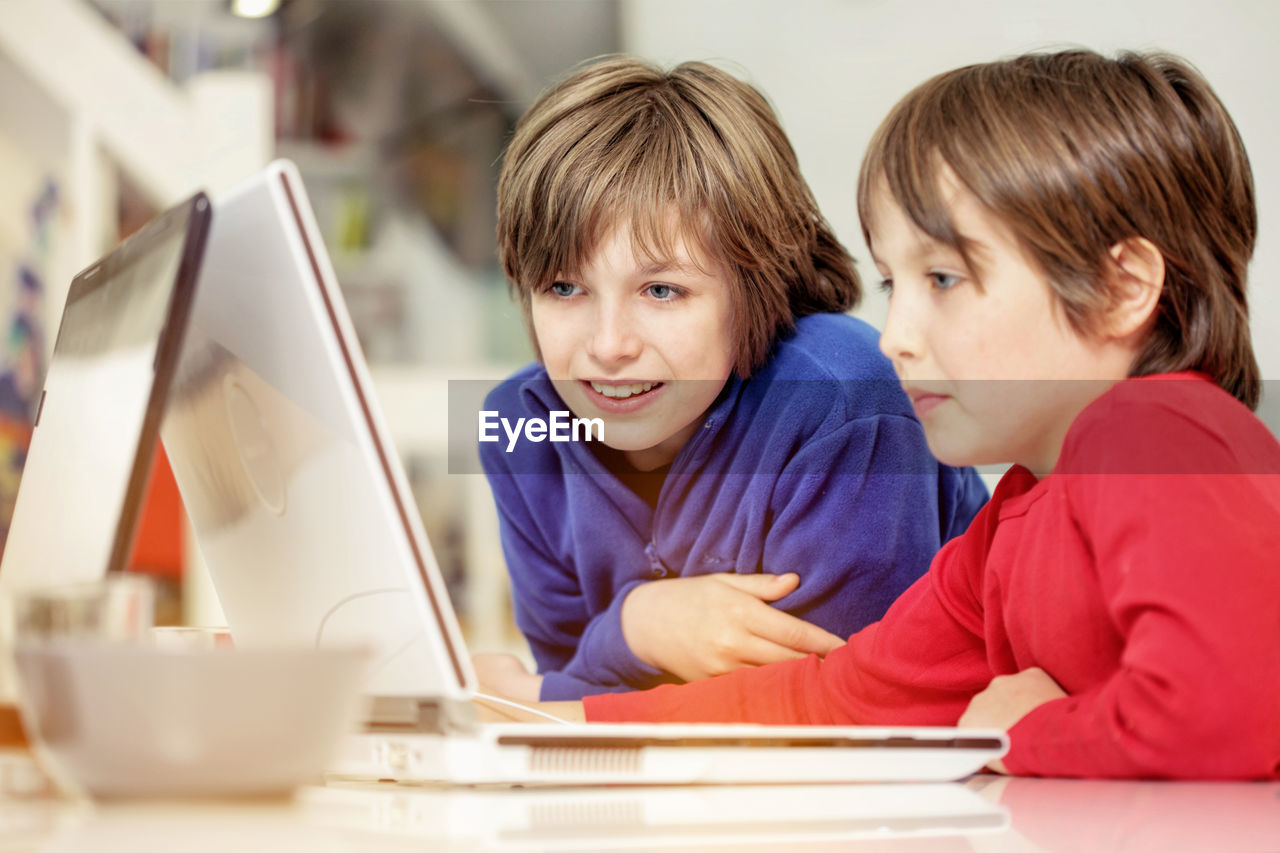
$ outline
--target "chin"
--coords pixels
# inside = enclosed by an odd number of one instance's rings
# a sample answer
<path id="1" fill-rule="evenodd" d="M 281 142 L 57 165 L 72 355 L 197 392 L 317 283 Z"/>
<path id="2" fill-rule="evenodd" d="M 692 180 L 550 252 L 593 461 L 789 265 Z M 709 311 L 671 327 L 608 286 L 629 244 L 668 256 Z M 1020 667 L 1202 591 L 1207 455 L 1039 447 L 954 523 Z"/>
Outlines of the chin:
<path id="1" fill-rule="evenodd" d="M 992 459 L 986 458 L 977 444 L 961 440 L 955 435 L 935 435 L 926 429 L 926 442 L 931 453 L 941 463 L 954 467 L 975 466 L 994 463 Z"/>
<path id="2" fill-rule="evenodd" d="M 622 452 L 636 452 L 648 450 L 654 448 L 661 441 L 655 441 L 650 436 L 638 435 L 624 429 L 610 429 L 615 426 L 606 419 L 605 424 L 605 440 L 601 443 L 614 450 Z"/>

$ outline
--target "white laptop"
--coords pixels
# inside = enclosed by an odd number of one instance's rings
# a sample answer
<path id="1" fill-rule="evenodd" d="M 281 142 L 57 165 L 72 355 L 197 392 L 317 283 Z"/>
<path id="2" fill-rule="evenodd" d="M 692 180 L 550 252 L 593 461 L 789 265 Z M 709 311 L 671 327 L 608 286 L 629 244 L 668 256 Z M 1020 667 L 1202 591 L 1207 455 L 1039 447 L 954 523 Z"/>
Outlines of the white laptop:
<path id="1" fill-rule="evenodd" d="M 971 773 L 1007 749 L 1003 732 L 936 728 L 786 727 L 723 725 L 478 724 L 470 700 L 477 685 L 465 644 L 400 464 L 385 428 L 362 355 L 298 173 L 282 160 L 214 201 L 214 220 L 190 325 L 162 436 L 203 555 L 237 647 L 363 642 L 376 651 L 366 691 L 375 710 L 366 728 L 351 738 L 335 772 L 403 781 L 535 784 L 949 780 Z M 423 411 L 421 417 L 446 419 L 445 411 Z"/>
<path id="2" fill-rule="evenodd" d="M 22 590 L 87 582 L 127 568 L 172 373 L 177 364 L 212 211 L 207 197 L 199 194 L 159 215 L 72 279 L 34 420 L 33 429 L 0 567 L 0 608 L 7 608 L 11 594 Z M 0 702 L 12 701 L 15 687 L 11 656 L 0 653 Z M 0 611 L 0 651 L 11 646 L 12 618 Z"/>
<path id="3" fill-rule="evenodd" d="M 0 572 L 0 591 L 91 581 L 126 568 L 170 384 L 179 355 L 210 220 L 210 204 L 201 193 L 153 218 L 133 235 L 77 275 L 71 283 L 41 395 Z"/>

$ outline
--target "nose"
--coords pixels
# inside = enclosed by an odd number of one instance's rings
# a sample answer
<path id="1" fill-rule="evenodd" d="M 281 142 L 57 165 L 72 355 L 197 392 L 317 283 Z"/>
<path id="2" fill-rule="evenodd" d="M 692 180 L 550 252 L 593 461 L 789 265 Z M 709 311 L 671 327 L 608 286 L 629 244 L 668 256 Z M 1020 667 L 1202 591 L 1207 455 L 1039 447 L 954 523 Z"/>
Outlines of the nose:
<path id="1" fill-rule="evenodd" d="M 602 299 L 596 318 L 595 327 L 589 339 L 588 350 L 591 356 L 603 365 L 623 363 L 638 357 L 642 348 L 642 338 L 636 325 L 636 320 L 622 303 Z"/>
<path id="2" fill-rule="evenodd" d="M 897 371 L 900 375 L 906 365 L 920 358 L 923 353 L 924 340 L 918 312 L 913 304 L 913 300 L 905 293 L 895 291 L 890 299 L 888 311 L 879 341 L 879 348 L 893 363 Z"/>

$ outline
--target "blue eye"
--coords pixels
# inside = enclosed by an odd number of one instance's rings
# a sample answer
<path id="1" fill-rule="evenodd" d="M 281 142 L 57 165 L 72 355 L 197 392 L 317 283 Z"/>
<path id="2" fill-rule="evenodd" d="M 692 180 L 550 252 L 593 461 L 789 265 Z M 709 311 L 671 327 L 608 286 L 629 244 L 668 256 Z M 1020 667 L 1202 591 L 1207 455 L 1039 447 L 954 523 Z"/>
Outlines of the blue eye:
<path id="1" fill-rule="evenodd" d="M 940 290 L 947 290 L 951 288 L 962 281 L 962 277 L 948 273 L 935 271 L 928 274 L 933 281 L 935 289 Z"/>
<path id="2" fill-rule="evenodd" d="M 567 282 L 557 281 L 547 287 L 549 292 L 559 297 L 569 297 L 575 295 L 579 290 L 578 286 Z"/>
<path id="3" fill-rule="evenodd" d="M 679 291 L 673 285 L 658 283 L 648 285 L 648 291 L 651 296 L 660 301 L 668 301 L 673 299 L 680 295 Z"/>

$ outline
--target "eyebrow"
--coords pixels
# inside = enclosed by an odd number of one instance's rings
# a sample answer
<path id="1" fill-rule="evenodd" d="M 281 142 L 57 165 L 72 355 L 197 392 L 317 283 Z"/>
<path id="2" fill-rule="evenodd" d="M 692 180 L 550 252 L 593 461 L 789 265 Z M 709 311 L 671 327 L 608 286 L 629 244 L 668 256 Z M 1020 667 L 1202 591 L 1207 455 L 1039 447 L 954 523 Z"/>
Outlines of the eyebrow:
<path id="1" fill-rule="evenodd" d="M 917 252 L 921 255 L 927 256 L 932 252 L 939 251 L 954 252 L 960 255 L 962 259 L 968 259 L 975 263 L 981 264 L 991 257 L 992 247 L 986 242 L 964 235 L 960 235 L 967 243 L 967 252 L 955 246 L 920 232 L 924 236 L 916 238 Z M 883 261 L 877 256 L 870 239 L 867 239 L 867 248 L 873 263 L 878 266 L 883 265 Z"/>
<path id="2" fill-rule="evenodd" d="M 687 264 L 678 263 L 673 261 L 658 261 L 642 267 L 639 271 L 641 277 L 658 275 L 669 272 L 676 272 L 691 275 L 707 276 L 711 274 L 691 262 Z M 575 279 L 581 277 L 579 272 L 568 270 L 562 270 L 551 276 L 552 280 L 567 279 Z"/>
<path id="3" fill-rule="evenodd" d="M 703 270 L 691 263 L 687 264 L 678 263 L 671 261 L 660 261 L 647 265 L 641 269 L 641 274 L 644 276 L 654 275 L 669 272 L 678 272 L 688 274 L 696 274 L 700 275 L 705 274 Z"/>

